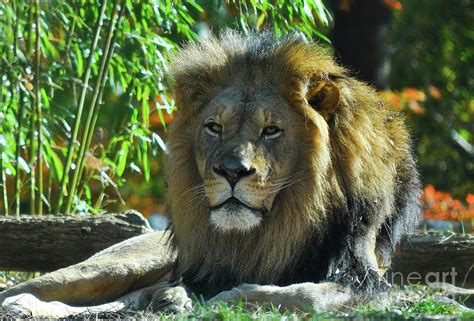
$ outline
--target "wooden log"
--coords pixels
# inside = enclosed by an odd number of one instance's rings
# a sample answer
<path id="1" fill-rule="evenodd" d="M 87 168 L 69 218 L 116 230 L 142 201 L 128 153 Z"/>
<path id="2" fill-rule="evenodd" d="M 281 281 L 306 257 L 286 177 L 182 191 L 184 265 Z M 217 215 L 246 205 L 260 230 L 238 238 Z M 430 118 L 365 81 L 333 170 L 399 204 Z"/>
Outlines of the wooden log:
<path id="1" fill-rule="evenodd" d="M 77 263 L 108 247 L 131 237 L 152 231 L 147 222 L 138 212 L 129 211 L 118 214 L 108 214 L 100 216 L 42 216 L 0 217 L 0 270 L 23 271 L 38 271 L 45 272 L 54 270 Z M 394 256 L 392 268 L 386 275 L 387 279 L 392 283 L 403 284 L 421 284 L 443 282 L 462 287 L 474 288 L 474 236 L 450 235 L 440 235 L 436 233 L 413 234 L 403 239 L 399 247 L 398 254 Z"/>
<path id="2" fill-rule="evenodd" d="M 51 271 L 77 263 L 110 246 L 129 238 L 152 231 L 146 219 L 139 213 L 135 211 L 127 211 L 119 214 L 106 214 L 98 216 L 35 216 L 23 215 L 19 217 L 0 217 L 0 270 L 21 271 L 37 271 L 44 272 Z"/>
<path id="3" fill-rule="evenodd" d="M 411 235 L 402 240 L 398 253 L 393 260 L 393 269 L 386 275 L 390 282 L 400 284 L 414 284 L 447 283 L 465 288 L 474 288 L 474 235 L 441 235 L 438 233 L 427 233 L 425 234 L 417 234 Z"/>

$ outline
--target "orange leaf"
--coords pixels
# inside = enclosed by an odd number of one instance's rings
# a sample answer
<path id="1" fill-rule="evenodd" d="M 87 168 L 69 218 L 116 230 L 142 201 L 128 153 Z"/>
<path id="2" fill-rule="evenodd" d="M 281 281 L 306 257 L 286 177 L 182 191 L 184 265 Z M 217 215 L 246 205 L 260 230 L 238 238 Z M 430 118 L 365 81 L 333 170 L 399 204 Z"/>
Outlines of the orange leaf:
<path id="1" fill-rule="evenodd" d="M 384 0 L 384 4 L 390 8 L 396 10 L 402 10 L 403 8 L 403 7 L 400 1 L 392 0 Z"/>
<path id="2" fill-rule="evenodd" d="M 429 85 L 428 87 L 428 91 L 431 96 L 436 99 L 441 99 L 441 91 L 440 93 L 439 89 L 432 85 Z"/>

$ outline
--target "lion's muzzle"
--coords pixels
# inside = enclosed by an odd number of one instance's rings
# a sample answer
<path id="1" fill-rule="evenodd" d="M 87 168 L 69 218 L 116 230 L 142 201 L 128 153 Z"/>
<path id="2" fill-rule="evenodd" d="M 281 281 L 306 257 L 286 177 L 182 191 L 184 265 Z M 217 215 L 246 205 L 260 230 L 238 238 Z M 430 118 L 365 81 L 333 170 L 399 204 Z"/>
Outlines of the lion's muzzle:
<path id="1" fill-rule="evenodd" d="M 244 204 L 234 197 L 232 197 L 225 202 L 217 207 L 211 208 L 210 215 L 210 220 L 213 226 L 220 231 L 224 232 L 232 230 L 237 230 L 243 232 L 248 231 L 260 225 L 262 220 L 263 212 L 259 210 L 250 207 Z"/>
<path id="2" fill-rule="evenodd" d="M 210 200 L 210 222 L 217 229 L 223 232 L 232 230 L 247 231 L 259 226 L 262 220 L 264 210 L 259 206 L 259 202 L 255 202 L 255 195 L 249 188 L 249 184 L 256 179 L 256 169 L 250 165 L 250 162 L 245 162 L 242 158 L 232 154 L 227 154 L 216 164 L 212 167 L 212 172 L 213 179 L 208 181 L 206 192 Z"/>
<path id="3" fill-rule="evenodd" d="M 237 183 L 241 178 L 250 176 L 256 173 L 256 169 L 247 162 L 243 162 L 239 157 L 232 155 L 228 155 L 222 159 L 219 163 L 213 167 L 214 172 L 219 175 L 225 178 L 230 184 L 232 189 L 234 189 Z"/>

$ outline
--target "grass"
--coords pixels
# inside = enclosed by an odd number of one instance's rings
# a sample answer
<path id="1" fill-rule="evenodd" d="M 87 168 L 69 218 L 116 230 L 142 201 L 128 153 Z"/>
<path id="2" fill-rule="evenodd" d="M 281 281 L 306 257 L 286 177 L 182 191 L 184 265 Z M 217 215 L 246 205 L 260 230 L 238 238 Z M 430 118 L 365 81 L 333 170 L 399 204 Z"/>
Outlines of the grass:
<path id="1" fill-rule="evenodd" d="M 105 312 L 98 314 L 83 314 L 69 317 L 69 320 L 125 319 L 156 320 L 240 320 L 244 321 L 251 320 L 422 320 L 431 319 L 454 320 L 474 320 L 474 311 L 462 306 L 469 301 L 464 298 L 460 298 L 459 303 L 426 286 L 402 286 L 396 288 L 389 300 L 379 299 L 354 307 L 348 307 L 341 311 L 330 313 L 323 313 L 308 309 L 309 312 L 280 312 L 277 307 L 264 308 L 259 306 L 251 310 L 247 310 L 242 303 L 235 305 L 221 303 L 205 304 L 196 299 L 193 300 L 193 309 L 190 313 L 168 314 L 154 314 L 150 312 L 125 311 L 117 312 Z M 0 318 L 25 318 L 25 316 L 13 315 L 0 307 Z M 8 274 L 4 273 L 3 278 L 18 281 L 25 275 L 19 274 Z"/>
<path id="2" fill-rule="evenodd" d="M 233 320 L 245 321 L 252 320 L 286 320 L 422 320 L 431 319 L 454 320 L 474 320 L 474 312 L 464 312 L 455 305 L 439 302 L 433 299 L 428 299 L 415 302 L 403 308 L 395 305 L 379 309 L 369 305 L 362 305 L 343 312 L 331 313 L 319 313 L 315 311 L 303 313 L 280 312 L 276 307 L 268 308 L 257 308 L 252 311 L 246 310 L 242 304 L 237 305 L 219 304 L 203 304 L 195 302 L 193 312 L 186 314 L 153 314 L 146 312 L 105 313 L 97 315 L 83 315 L 74 317 L 73 319 L 101 319 L 122 318 L 145 319 L 174 320 L 223 320 L 221 321 Z"/>
<path id="3" fill-rule="evenodd" d="M 349 315 L 349 319 L 358 319 L 360 318 L 372 320 L 377 320 L 381 319 L 386 320 L 414 320 L 437 319 L 462 320 L 474 320 L 474 312 L 466 311 L 455 304 L 440 302 L 433 298 L 429 298 L 400 305 L 390 305 L 384 308 L 374 308 L 370 306 L 364 305 L 357 307 L 353 313 Z"/>

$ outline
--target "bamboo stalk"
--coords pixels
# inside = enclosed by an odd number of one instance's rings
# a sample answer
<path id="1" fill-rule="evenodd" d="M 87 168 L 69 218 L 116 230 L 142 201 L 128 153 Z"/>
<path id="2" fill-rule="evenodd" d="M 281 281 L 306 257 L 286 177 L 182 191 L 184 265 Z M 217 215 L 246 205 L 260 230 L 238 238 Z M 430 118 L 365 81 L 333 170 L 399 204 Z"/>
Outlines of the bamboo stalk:
<path id="1" fill-rule="evenodd" d="M 4 46 L 0 47 L 0 74 L 3 75 L 5 71 L 3 58 Z M 3 77 L 0 77 L 0 105 L 3 104 Z"/>
<path id="2" fill-rule="evenodd" d="M 66 53 L 64 54 L 70 66 L 72 66 L 71 61 L 71 59 L 69 53 L 71 43 L 73 34 L 74 34 L 75 29 L 76 21 L 75 19 L 72 19 L 71 24 L 69 27 L 67 32 L 66 35 L 65 43 L 66 43 L 64 51 Z"/>
<path id="3" fill-rule="evenodd" d="M 16 89 L 19 97 L 17 118 L 18 126 L 16 134 L 16 141 L 15 160 L 16 162 L 15 167 L 16 171 L 15 176 L 15 189 L 14 193 L 15 201 L 15 213 L 18 217 L 20 214 L 20 207 L 21 185 L 21 178 L 19 162 L 21 145 L 21 135 L 23 124 L 23 115 L 24 111 L 23 92 L 21 89 L 21 76 L 19 76 L 17 80 L 18 82 Z M 14 43 L 14 53 L 16 56 L 17 48 L 17 37 L 19 33 L 20 13 L 19 6 L 16 6 L 15 32 Z M 18 66 L 18 61 L 16 63 Z M 13 4 L 16 5 L 16 2 Z"/>
<path id="4" fill-rule="evenodd" d="M 1 178 L 2 194 L 2 199 L 4 215 L 7 216 L 8 214 L 8 199 L 6 182 L 6 178 L 5 171 L 3 167 L 3 148 L 0 144 L 0 174 Z"/>
<path id="5" fill-rule="evenodd" d="M 103 76 L 100 83 L 100 90 L 97 101 L 94 101 L 94 110 L 91 114 L 93 115 L 90 127 L 87 132 L 87 138 L 83 148 L 83 153 L 82 157 L 80 157 L 78 177 L 82 177 L 84 169 L 85 161 L 85 152 L 89 149 L 92 139 L 95 127 L 98 117 L 100 109 L 100 102 L 101 102 L 107 78 L 107 74 L 108 66 L 113 55 L 115 45 L 118 32 L 118 27 L 125 12 L 126 8 L 125 1 L 121 7 L 118 17 L 115 24 L 115 31 L 111 40 L 110 52 L 107 53 L 107 60 L 105 61 L 106 71 Z M 124 202 L 120 196 L 118 190 L 117 193 L 123 204 Z M 79 181 L 76 185 L 79 186 Z"/>
<path id="6" fill-rule="evenodd" d="M 74 174 L 70 188 L 71 192 L 67 199 L 66 212 L 69 213 L 72 207 L 73 198 L 78 187 L 82 176 L 85 163 L 86 153 L 90 145 L 94 130 L 95 125 L 94 121 L 97 117 L 99 109 L 100 101 L 102 97 L 108 72 L 108 68 L 114 49 L 117 35 L 114 31 L 120 23 L 126 7 L 125 3 L 122 2 L 121 9 L 115 22 L 112 19 L 108 30 L 106 43 L 104 48 L 104 52 L 99 70 L 98 77 L 94 90 L 93 95 L 85 125 L 82 138 L 82 143 L 80 147 L 78 159 L 78 165 Z M 116 7 L 117 1 L 114 1 L 114 8 Z"/>
<path id="7" fill-rule="evenodd" d="M 96 202 L 94 204 L 94 208 L 96 208 L 97 209 L 101 207 L 105 194 L 105 187 L 102 185 L 101 191 L 98 197 L 97 198 Z"/>
<path id="8" fill-rule="evenodd" d="M 86 94 L 88 89 L 88 85 L 91 72 L 92 62 L 98 41 L 106 8 L 107 0 L 103 0 L 94 33 L 94 37 L 92 42 L 88 59 L 85 71 L 82 90 L 76 114 L 73 130 L 70 141 L 67 154 L 66 161 L 61 182 L 60 191 L 55 211 L 56 215 L 61 209 L 66 191 L 67 180 L 69 171 L 72 164 L 72 160 L 75 146 L 79 130 Z M 69 192 L 70 197 L 74 196 L 72 192 Z"/>
<path id="9" fill-rule="evenodd" d="M 30 169 L 29 178 L 29 214 L 36 214 L 35 206 L 36 202 L 36 174 L 35 176 L 36 168 L 36 164 L 35 133 L 35 111 L 31 110 L 30 116 L 29 139 L 30 146 L 29 155 L 29 165 Z M 32 49 L 32 28 L 30 27 L 33 23 L 33 1 L 30 1 L 29 12 L 28 18 L 29 20 L 28 27 L 28 57 L 31 53 Z"/>
<path id="10" fill-rule="evenodd" d="M 3 164 L 3 148 L 1 144 L 0 146 L 0 173 L 1 179 L 2 195 L 3 211 L 5 216 L 8 215 L 8 200 L 6 190 L 6 179 L 4 175 Z M 3 102 L 3 77 L 0 77 L 0 104 L 4 103 Z M 4 75 L 4 65 L 2 57 L 3 57 L 3 53 L 4 47 L 2 47 L 2 53 L 0 57 L 1 61 L 0 62 L 0 74 Z"/>
<path id="11" fill-rule="evenodd" d="M 28 30 L 28 34 L 27 32 L 28 37 L 26 39 L 25 37 L 26 45 L 26 53 L 27 57 L 30 57 L 32 53 L 32 42 L 31 27 L 33 24 L 33 17 L 32 8 L 33 6 L 29 5 L 27 11 L 28 9 L 28 20 L 27 24 Z"/>
<path id="12" fill-rule="evenodd" d="M 35 0 L 35 71 L 35 83 L 34 87 L 35 93 L 35 105 L 37 125 L 37 139 L 38 143 L 37 154 L 38 178 L 38 214 L 41 215 L 43 214 L 43 132 L 42 123 L 43 119 L 42 114 L 42 110 L 40 92 L 40 61 L 41 57 L 40 46 L 40 0 Z"/>
<path id="13" fill-rule="evenodd" d="M 23 126 L 24 100 L 23 91 L 18 87 L 19 93 L 19 108 L 17 116 L 18 126 L 16 136 L 16 146 L 15 157 L 16 163 L 15 168 L 16 166 L 15 181 L 15 213 L 18 217 L 20 214 L 21 188 L 21 182 L 19 161 L 21 148 L 21 134 Z"/>
<path id="14" fill-rule="evenodd" d="M 72 58 L 70 52 L 71 43 L 73 38 L 74 32 L 75 32 L 76 20 L 72 18 L 72 24 L 69 26 L 66 37 L 65 56 L 72 75 L 74 69 L 73 67 L 72 60 Z M 78 103 L 77 94 L 77 86 L 75 81 L 71 82 L 72 100 L 72 105 L 74 108 L 74 110 L 77 110 Z M 80 2 L 76 2 L 74 7 L 73 10 L 77 11 L 80 6 Z"/>
<path id="15" fill-rule="evenodd" d="M 6 177 L 3 164 L 3 145 L 0 144 L 0 184 L 2 191 L 3 214 L 6 216 L 8 215 L 8 197 L 6 183 Z M 0 104 L 4 103 L 3 102 L 3 77 L 0 76 Z M 2 46 L 2 51 L 0 56 L 1 62 L 0 71 L 0 75 L 4 75 L 4 65 L 2 57 L 3 57 L 3 50 L 6 48 Z"/>
<path id="16" fill-rule="evenodd" d="M 13 43 L 13 56 L 15 59 L 15 63 L 17 64 L 18 62 L 16 58 L 17 50 L 18 37 L 19 29 L 19 7 L 16 2 L 17 1 L 13 1 L 13 10 L 15 13 L 14 28 L 13 27 L 14 32 Z"/>
<path id="17" fill-rule="evenodd" d="M 33 110 L 32 112 L 30 122 L 30 150 L 29 154 L 30 158 L 30 185 L 29 183 L 30 189 L 30 198 L 29 203 L 30 201 L 29 207 L 30 205 L 29 214 L 36 214 L 35 207 L 35 193 L 36 189 L 35 176 L 35 164 L 36 160 L 35 157 L 36 153 L 35 148 L 35 133 L 34 122 L 35 116 Z"/>

